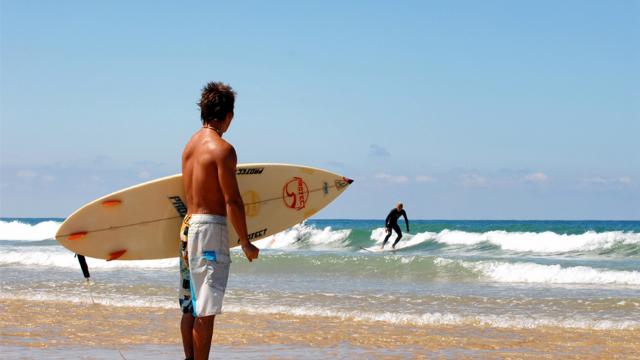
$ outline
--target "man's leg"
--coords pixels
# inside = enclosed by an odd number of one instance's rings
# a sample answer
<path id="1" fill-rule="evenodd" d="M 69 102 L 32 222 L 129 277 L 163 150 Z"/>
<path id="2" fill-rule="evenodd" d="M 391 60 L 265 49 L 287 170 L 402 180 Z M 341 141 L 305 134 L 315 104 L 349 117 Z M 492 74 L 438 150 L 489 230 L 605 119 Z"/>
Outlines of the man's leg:
<path id="1" fill-rule="evenodd" d="M 193 358 L 196 360 L 204 360 L 208 359 L 212 340 L 215 315 L 212 316 L 200 317 L 195 318 L 193 329 L 193 341 L 195 357 Z"/>
<path id="2" fill-rule="evenodd" d="M 402 233 L 400 227 L 397 225 L 396 224 L 393 228 L 393 230 L 397 233 L 397 237 L 394 242 L 392 246 L 392 248 L 395 248 L 396 244 L 399 242 L 402 237 Z M 391 230 L 389 233 L 390 236 L 391 232 Z"/>
<path id="3" fill-rule="evenodd" d="M 391 228 L 386 228 L 387 230 L 387 234 L 385 238 L 381 247 L 382 249 L 385 246 L 389 239 L 392 234 L 392 232 Z"/>
<path id="4" fill-rule="evenodd" d="M 195 319 L 191 313 L 183 313 L 180 326 L 185 356 L 185 359 L 193 359 L 194 357 L 193 337 L 192 332 L 193 334 L 194 319 Z"/>
<path id="5" fill-rule="evenodd" d="M 194 322 L 193 310 L 191 300 L 190 277 L 187 246 L 188 242 L 189 216 L 184 219 L 180 232 L 180 257 L 179 261 L 180 273 L 179 303 L 183 314 L 180 323 L 180 328 L 185 356 L 185 359 L 193 359 L 194 355 L 192 331 Z"/>

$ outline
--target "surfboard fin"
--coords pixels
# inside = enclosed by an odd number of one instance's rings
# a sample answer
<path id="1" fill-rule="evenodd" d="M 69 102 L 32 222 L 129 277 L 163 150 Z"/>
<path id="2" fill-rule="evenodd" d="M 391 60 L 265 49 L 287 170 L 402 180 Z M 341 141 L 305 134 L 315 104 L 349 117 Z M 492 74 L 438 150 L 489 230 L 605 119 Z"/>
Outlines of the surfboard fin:
<path id="1" fill-rule="evenodd" d="M 115 260 L 119 258 L 126 253 L 127 250 L 125 249 L 126 250 L 121 250 L 110 253 L 108 258 L 105 260 L 110 261 Z"/>
<path id="2" fill-rule="evenodd" d="M 82 255 L 76 254 L 76 258 L 77 257 L 83 274 L 86 280 L 88 281 L 90 277 L 90 275 L 86 261 L 85 257 Z"/>
<path id="3" fill-rule="evenodd" d="M 68 240 L 75 241 L 73 240 L 78 240 L 84 238 L 87 234 L 89 232 L 83 231 L 79 232 L 77 232 L 69 235 L 68 238 Z"/>

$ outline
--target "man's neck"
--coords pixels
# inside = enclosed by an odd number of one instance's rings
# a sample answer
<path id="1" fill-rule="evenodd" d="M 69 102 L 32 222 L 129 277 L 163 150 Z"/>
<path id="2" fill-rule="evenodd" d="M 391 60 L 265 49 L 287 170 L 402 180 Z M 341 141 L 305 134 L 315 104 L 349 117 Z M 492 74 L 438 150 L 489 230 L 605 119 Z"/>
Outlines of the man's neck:
<path id="1" fill-rule="evenodd" d="M 210 125 L 212 124 L 206 123 L 208 124 L 205 124 L 201 127 L 204 129 L 212 130 L 213 131 L 221 137 L 222 137 L 223 133 L 223 131 L 217 127 Z"/>

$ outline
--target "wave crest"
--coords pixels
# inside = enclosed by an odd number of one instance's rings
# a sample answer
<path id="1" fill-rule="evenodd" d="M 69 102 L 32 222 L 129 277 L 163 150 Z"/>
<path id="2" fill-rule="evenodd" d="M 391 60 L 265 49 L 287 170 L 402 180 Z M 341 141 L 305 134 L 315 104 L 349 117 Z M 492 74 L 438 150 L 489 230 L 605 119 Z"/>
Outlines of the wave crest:
<path id="1" fill-rule="evenodd" d="M 261 248 L 272 249 L 281 249 L 288 248 L 318 250 L 334 250 L 343 249 L 349 246 L 348 239 L 351 233 L 351 229 L 334 230 L 329 226 L 322 229 L 318 229 L 314 226 L 303 223 L 296 225 L 289 229 L 256 242 L 256 245 Z"/>
<path id="2" fill-rule="evenodd" d="M 465 269 L 470 270 L 492 281 L 503 283 L 526 283 L 549 284 L 571 284 L 594 285 L 623 285 L 640 286 L 640 271 L 625 271 L 593 268 L 584 266 L 563 267 L 559 265 L 545 265 L 533 263 L 512 263 L 497 261 L 479 261 L 475 262 L 437 258 L 433 261 L 438 267 L 459 266 Z"/>
<path id="3" fill-rule="evenodd" d="M 78 260 L 75 258 L 73 253 L 54 247 L 46 247 L 49 249 L 32 250 L 28 251 L 20 250 L 8 250 L 0 253 L 0 265 L 18 265 L 55 267 L 76 269 L 79 268 Z M 104 260 L 86 257 L 87 263 L 90 270 L 97 269 L 138 268 L 152 269 L 155 268 L 178 268 L 178 258 L 155 260 L 134 260 L 112 261 L 108 262 Z"/>
<path id="4" fill-rule="evenodd" d="M 54 221 L 44 221 L 34 225 L 21 222 L 17 220 L 7 221 L 0 220 L 0 240 L 14 240 L 36 241 L 54 239 L 55 235 L 61 224 L 60 222 Z"/>
<path id="5" fill-rule="evenodd" d="M 475 233 L 453 230 L 444 230 L 436 235 L 435 241 L 449 245 L 474 245 L 487 242 L 497 246 L 504 250 L 520 252 L 549 253 L 586 252 L 608 249 L 621 245 L 640 245 L 640 233 L 616 231 L 611 231 L 598 233 L 593 231 L 589 231 L 581 234 L 559 234 L 548 231 L 538 233 L 534 232 L 509 232 L 500 230 L 481 233 Z"/>

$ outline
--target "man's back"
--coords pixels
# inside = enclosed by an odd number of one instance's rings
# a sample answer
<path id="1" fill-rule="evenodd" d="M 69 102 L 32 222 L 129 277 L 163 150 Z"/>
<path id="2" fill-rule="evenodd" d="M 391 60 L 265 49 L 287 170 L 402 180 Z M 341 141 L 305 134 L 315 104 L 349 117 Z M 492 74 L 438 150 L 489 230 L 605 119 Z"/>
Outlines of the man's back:
<path id="1" fill-rule="evenodd" d="M 393 208 L 388 214 L 386 222 L 389 224 L 389 223 L 393 224 L 397 223 L 397 221 L 401 216 L 405 216 L 406 218 L 406 213 L 402 210 L 398 210 L 397 208 Z"/>
<path id="2" fill-rule="evenodd" d="M 218 175 L 219 169 L 228 156 L 233 152 L 233 148 L 212 129 L 204 127 L 195 133 L 185 147 L 182 156 L 182 172 L 187 205 L 190 214 L 209 214 L 226 216 L 226 207 L 224 195 L 221 188 Z"/>

